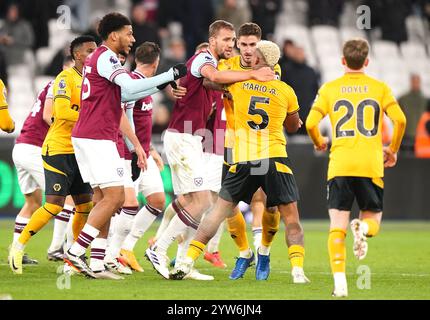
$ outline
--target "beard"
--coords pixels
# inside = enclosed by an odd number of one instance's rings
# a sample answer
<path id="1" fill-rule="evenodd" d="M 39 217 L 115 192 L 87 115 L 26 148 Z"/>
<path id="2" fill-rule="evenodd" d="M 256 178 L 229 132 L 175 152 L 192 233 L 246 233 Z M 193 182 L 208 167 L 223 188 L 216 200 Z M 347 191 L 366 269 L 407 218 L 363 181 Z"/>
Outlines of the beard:
<path id="1" fill-rule="evenodd" d="M 122 49 L 119 51 L 119 55 L 120 54 L 127 58 L 128 54 L 129 53 L 126 53 L 124 49 Z"/>
<path id="2" fill-rule="evenodd" d="M 227 52 L 222 52 L 218 54 L 219 58 L 222 59 L 227 59 L 231 57 L 232 56 L 232 52 L 226 53 Z"/>

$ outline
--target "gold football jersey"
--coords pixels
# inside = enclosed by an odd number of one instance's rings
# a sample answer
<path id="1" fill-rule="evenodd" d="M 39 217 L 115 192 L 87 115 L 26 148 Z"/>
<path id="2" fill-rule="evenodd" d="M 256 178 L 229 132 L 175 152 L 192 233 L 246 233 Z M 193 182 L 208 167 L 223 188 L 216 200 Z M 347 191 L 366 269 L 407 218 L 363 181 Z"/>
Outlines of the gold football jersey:
<path id="1" fill-rule="evenodd" d="M 234 105 L 233 101 L 226 98 L 223 99 L 224 105 L 224 109 L 226 120 L 225 148 L 233 148 L 235 143 L 234 132 L 234 113 L 233 109 Z M 219 61 L 218 66 L 218 70 L 222 71 L 227 70 L 231 70 L 242 71 L 251 70 L 251 67 L 243 66 L 241 62 L 240 55 L 238 55 L 228 59 L 224 59 Z M 281 69 L 278 63 L 274 68 L 275 73 L 277 74 L 280 80 L 281 74 Z"/>
<path id="2" fill-rule="evenodd" d="M 372 178 L 383 177 L 383 158 L 382 133 L 383 114 L 391 106 L 398 104 L 390 89 L 386 84 L 363 73 L 348 73 L 343 76 L 322 86 L 311 109 L 320 113 L 323 117 L 328 114 L 332 127 L 332 144 L 330 152 L 330 160 L 328 170 L 328 179 L 338 176 L 368 177 Z"/>
<path id="3" fill-rule="evenodd" d="M 299 109 L 297 98 L 292 88 L 280 80 L 274 80 L 267 82 L 262 82 L 253 80 L 232 84 L 228 88 L 234 99 L 234 127 L 235 133 L 234 156 L 234 162 L 250 161 L 278 157 L 287 157 L 286 146 L 286 139 L 284 133 L 284 122 L 287 115 L 297 112 Z"/>
<path id="4" fill-rule="evenodd" d="M 63 71 L 57 76 L 53 85 L 53 94 L 54 98 L 53 107 L 53 122 L 48 132 L 43 145 L 42 150 L 42 155 L 73 154 L 74 151 L 71 140 L 71 135 L 73 127 L 78 119 L 80 107 L 80 100 L 82 80 L 82 74 L 74 67 Z"/>

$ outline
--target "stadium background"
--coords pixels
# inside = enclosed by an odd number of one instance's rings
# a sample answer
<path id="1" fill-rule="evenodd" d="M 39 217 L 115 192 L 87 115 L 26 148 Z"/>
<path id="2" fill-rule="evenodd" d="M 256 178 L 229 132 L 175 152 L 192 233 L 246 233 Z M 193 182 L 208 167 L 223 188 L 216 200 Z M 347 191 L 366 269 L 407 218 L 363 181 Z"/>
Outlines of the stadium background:
<path id="1" fill-rule="evenodd" d="M 159 67 L 160 72 L 177 62 L 185 61 L 192 53 L 197 44 L 207 40 L 207 27 L 214 19 L 221 18 L 231 21 L 238 27 L 242 22 L 255 21 L 262 27 L 264 38 L 271 39 L 279 44 L 284 55 L 280 63 L 284 80 L 294 88 L 298 94 L 301 107 L 301 119 L 305 119 L 317 87 L 323 83 L 342 74 L 340 59 L 342 41 L 353 36 L 366 37 L 372 46 L 368 73 L 385 81 L 391 86 L 397 98 L 407 94 L 410 88 L 409 79 L 412 73 L 420 75 L 422 96 L 430 99 L 430 50 L 429 33 L 430 1 L 386 0 L 364 1 L 318 0 L 179 0 L 175 1 L 161 0 L 130 1 L 126 0 L 12 1 L 20 6 L 23 21 L 32 29 L 33 37 L 20 48 L 18 55 L 0 43 L 0 76 L 7 84 L 9 93 L 8 98 L 10 112 L 16 123 L 16 130 L 12 135 L 0 134 L 0 216 L 14 216 L 23 203 L 11 157 L 14 140 L 19 133 L 25 118 L 32 109 L 37 92 L 60 71 L 65 49 L 77 34 L 92 33 L 99 18 L 109 11 L 119 11 L 132 17 L 137 45 L 146 40 L 158 42 L 162 48 L 163 57 Z M 395 168 L 386 171 L 384 213 L 386 219 L 430 219 L 430 212 L 425 201 L 430 187 L 430 159 L 415 159 L 412 149 L 413 140 L 406 139 Z M 288 148 L 301 195 L 300 211 L 303 218 L 326 219 L 325 183 L 328 155 L 315 153 L 307 136 L 302 132 L 288 137 Z M 161 134 L 167 125 L 173 101 L 167 91 L 155 96 L 154 122 L 153 129 L 155 146 L 162 153 Z M 10 1 L 0 1 L 0 38 L 8 21 L 7 14 Z M 172 196 L 170 173 L 166 165 L 163 177 L 169 202 Z M 370 23 L 370 29 L 357 28 L 357 20 Z M 361 5 L 368 5 L 370 16 L 366 16 L 366 6 L 357 11 Z M 128 64 L 133 64 L 131 55 Z"/>

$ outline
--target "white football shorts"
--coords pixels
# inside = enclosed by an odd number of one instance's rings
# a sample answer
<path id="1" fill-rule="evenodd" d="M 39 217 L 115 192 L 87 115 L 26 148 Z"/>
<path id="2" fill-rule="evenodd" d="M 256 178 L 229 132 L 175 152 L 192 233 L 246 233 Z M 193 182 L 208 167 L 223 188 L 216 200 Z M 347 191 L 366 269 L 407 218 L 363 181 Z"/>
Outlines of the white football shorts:
<path id="1" fill-rule="evenodd" d="M 208 190 L 206 179 L 206 173 L 205 162 L 203 153 L 202 140 L 202 136 L 196 136 L 186 133 L 182 133 L 166 131 L 164 135 L 164 150 L 171 170 L 173 187 L 175 195 L 188 194 L 186 193 Z"/>
<path id="2" fill-rule="evenodd" d="M 105 188 L 109 187 L 122 186 L 124 185 L 124 174 L 125 176 L 124 160 L 119 157 L 116 145 L 112 140 L 100 140 L 80 138 L 76 138 L 72 137 L 72 141 L 76 158 L 83 181 L 88 183 L 93 187 Z"/>
<path id="3" fill-rule="evenodd" d="M 22 143 L 18 143 L 13 147 L 12 156 L 17 172 L 19 186 L 21 191 L 24 195 L 32 193 L 38 189 L 45 190 L 45 181 L 42 156 L 42 148 L 37 146 Z"/>

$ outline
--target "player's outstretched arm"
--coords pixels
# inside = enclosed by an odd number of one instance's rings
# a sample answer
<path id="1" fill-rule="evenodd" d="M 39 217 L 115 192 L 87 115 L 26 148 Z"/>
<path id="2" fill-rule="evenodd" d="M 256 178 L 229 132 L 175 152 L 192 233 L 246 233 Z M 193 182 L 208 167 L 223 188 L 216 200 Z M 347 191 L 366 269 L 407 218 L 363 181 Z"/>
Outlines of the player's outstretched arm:
<path id="1" fill-rule="evenodd" d="M 397 153 L 400 147 L 401 142 L 406 128 L 406 118 L 403 112 L 398 104 L 391 104 L 385 111 L 387 115 L 392 121 L 394 125 L 393 133 L 393 137 L 390 145 L 384 148 L 384 163 L 385 167 L 392 167 L 396 164 L 397 158 Z"/>
<path id="2" fill-rule="evenodd" d="M 115 77 L 115 83 L 121 87 L 121 93 L 122 101 L 128 101 L 137 100 L 155 93 L 159 91 L 158 87 L 166 83 L 169 83 L 182 77 L 186 75 L 187 69 L 184 64 L 178 64 L 173 67 L 166 72 L 156 76 L 150 78 L 140 79 L 134 79 L 127 73 L 121 73 Z"/>
<path id="3" fill-rule="evenodd" d="M 208 64 L 201 67 L 201 75 L 207 79 L 213 82 L 221 84 L 230 84 L 243 81 L 251 80 L 266 81 L 270 81 L 275 79 L 275 74 L 273 70 L 268 67 L 264 67 L 257 70 L 243 71 L 228 70 L 222 71 L 217 70 L 214 66 Z"/>

